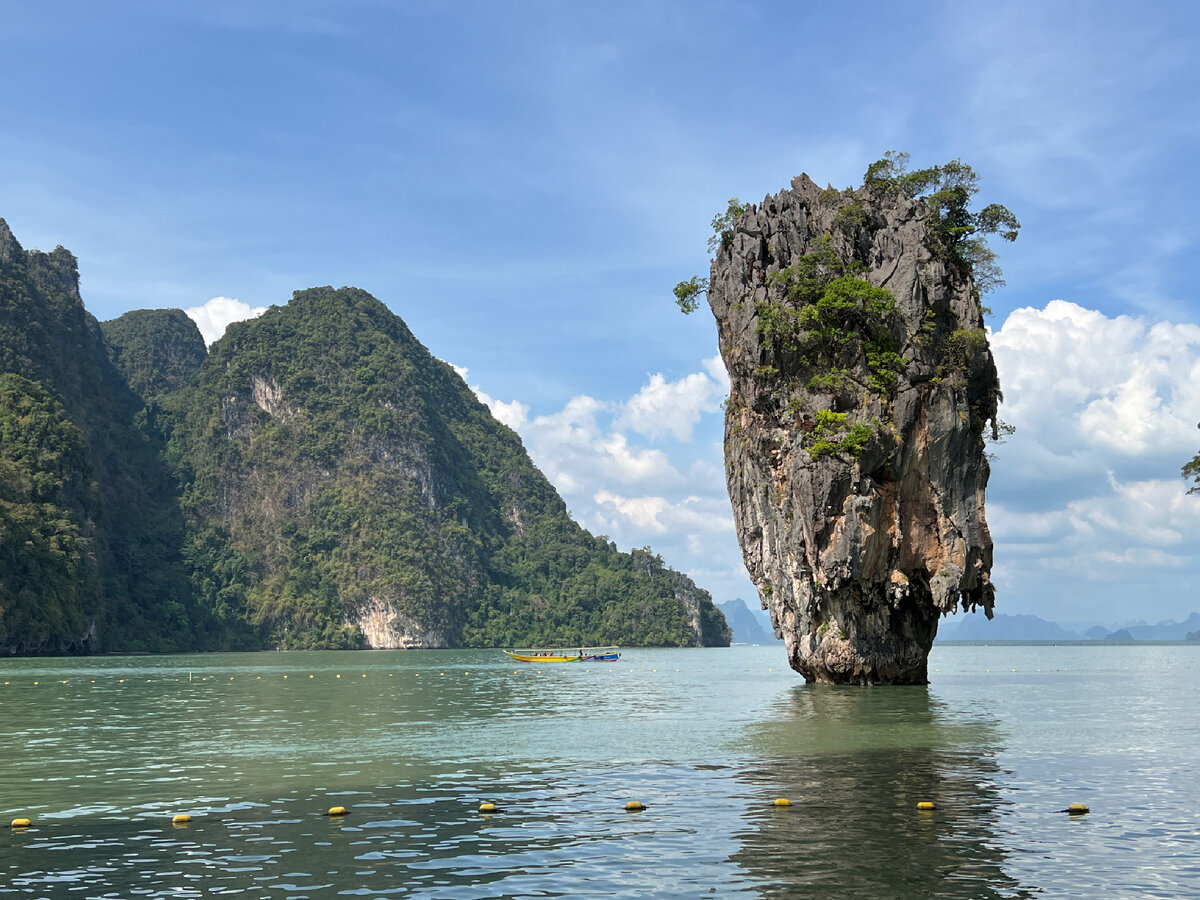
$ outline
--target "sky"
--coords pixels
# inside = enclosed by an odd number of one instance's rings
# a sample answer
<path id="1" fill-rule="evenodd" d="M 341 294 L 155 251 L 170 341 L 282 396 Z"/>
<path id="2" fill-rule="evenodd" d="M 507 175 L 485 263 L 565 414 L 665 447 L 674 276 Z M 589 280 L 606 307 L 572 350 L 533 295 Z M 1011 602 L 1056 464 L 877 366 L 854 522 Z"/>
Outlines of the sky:
<path id="1" fill-rule="evenodd" d="M 1180 619 L 1200 607 L 1200 496 L 1189 496 L 1178 469 L 1200 449 L 1200 297 L 1194 283 L 1200 200 L 1200 5 L 1189 2 L 656 2 L 392 2 L 388 0 L 113 0 L 4 0 L 0 20 L 0 213 L 26 248 L 68 247 L 79 259 L 85 305 L 102 321 L 134 308 L 186 308 L 212 341 L 224 327 L 315 285 L 356 285 L 382 299 L 516 431 L 583 525 L 626 548 L 650 546 L 721 601 L 758 599 L 742 565 L 723 479 L 721 405 L 727 390 L 708 310 L 684 318 L 670 293 L 677 280 L 707 272 L 709 223 L 732 196 L 756 203 L 805 171 L 818 183 L 849 187 L 887 150 L 907 151 L 917 167 L 962 158 L 981 175 L 980 201 L 1005 203 L 1023 222 L 1018 241 L 997 248 L 1007 284 L 985 298 L 1005 400 L 1000 417 L 1018 429 L 995 453 L 986 509 L 995 545 L 997 611 L 1083 624 Z"/>

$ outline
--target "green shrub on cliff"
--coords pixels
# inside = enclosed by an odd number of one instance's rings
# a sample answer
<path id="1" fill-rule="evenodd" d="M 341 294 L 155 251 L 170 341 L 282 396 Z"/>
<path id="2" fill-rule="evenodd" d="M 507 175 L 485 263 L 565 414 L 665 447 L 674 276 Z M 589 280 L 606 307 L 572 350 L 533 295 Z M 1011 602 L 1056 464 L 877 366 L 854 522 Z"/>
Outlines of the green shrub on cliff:
<path id="1" fill-rule="evenodd" d="M 809 380 L 810 389 L 840 389 L 859 360 L 866 363 L 870 385 L 881 394 L 889 396 L 904 365 L 895 336 L 899 312 L 891 293 L 855 276 L 865 268 L 859 262 L 842 260 L 826 240 L 818 249 L 800 257 L 793 265 L 772 275 L 770 280 L 786 288 L 787 301 L 757 299 L 758 333 L 764 350 L 777 357 L 795 352 L 803 366 L 825 370 Z"/>
<path id="2" fill-rule="evenodd" d="M 882 158 L 869 165 L 864 176 L 864 188 L 869 191 L 902 192 L 925 201 L 934 214 L 934 232 L 940 239 L 948 260 L 966 269 L 973 276 L 977 292 L 983 294 L 1005 284 L 994 252 L 987 244 L 986 235 L 996 234 L 1006 241 L 1015 241 L 1021 225 L 1014 214 L 1003 205 L 991 204 L 978 211 L 970 211 L 970 202 L 979 190 L 977 173 L 968 165 L 956 159 L 942 165 L 912 171 L 908 170 L 909 154 L 890 151 Z"/>
<path id="3" fill-rule="evenodd" d="M 711 222 L 713 233 L 708 240 L 708 251 L 713 254 L 720 248 L 727 245 L 732 241 L 734 224 L 745 212 L 748 206 L 736 198 L 731 198 L 724 213 L 715 215 Z M 709 285 L 708 279 L 697 275 L 678 283 L 673 289 L 676 303 L 684 314 L 690 314 L 698 308 L 699 297 L 707 292 Z"/>
<path id="4" fill-rule="evenodd" d="M 1200 452 L 1193 459 L 1182 467 L 1181 474 L 1183 478 L 1193 480 L 1193 485 L 1189 489 L 1188 494 L 1200 492 Z"/>
<path id="5" fill-rule="evenodd" d="M 805 447 L 813 458 L 843 453 L 855 457 L 859 456 L 874 433 L 872 426 L 864 423 L 855 423 L 848 425 L 848 414 L 825 410 L 818 410 L 816 418 L 816 422 L 805 442 Z"/>

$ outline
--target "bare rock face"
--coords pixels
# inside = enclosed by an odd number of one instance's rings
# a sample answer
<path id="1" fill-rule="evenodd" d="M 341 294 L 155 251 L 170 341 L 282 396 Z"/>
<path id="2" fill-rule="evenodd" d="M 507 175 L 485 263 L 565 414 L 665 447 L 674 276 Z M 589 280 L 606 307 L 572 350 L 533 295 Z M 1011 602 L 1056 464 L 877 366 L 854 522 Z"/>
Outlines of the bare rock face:
<path id="1" fill-rule="evenodd" d="M 746 210 L 724 240 L 712 264 L 708 299 L 718 326 L 720 347 L 732 384 L 725 418 L 727 480 L 744 560 L 778 634 L 785 639 L 791 665 L 809 681 L 840 683 L 926 683 L 928 655 L 942 614 L 980 606 L 990 618 L 995 595 L 989 579 L 993 547 L 983 512 L 988 471 L 983 432 L 1001 396 L 971 271 L 947 252 L 924 203 L 899 193 L 823 191 L 803 174 L 787 189 Z M 819 309 L 812 298 L 838 278 Z"/>

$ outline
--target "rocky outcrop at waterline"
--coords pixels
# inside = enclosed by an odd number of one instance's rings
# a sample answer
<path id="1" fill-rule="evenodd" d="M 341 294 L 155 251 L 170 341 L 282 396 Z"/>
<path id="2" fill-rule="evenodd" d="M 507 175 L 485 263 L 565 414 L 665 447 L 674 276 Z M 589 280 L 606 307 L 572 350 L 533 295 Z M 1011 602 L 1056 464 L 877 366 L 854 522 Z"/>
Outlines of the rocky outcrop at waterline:
<path id="1" fill-rule="evenodd" d="M 989 468 L 984 448 L 985 427 L 995 428 L 999 389 L 971 264 L 953 250 L 953 234 L 933 206 L 900 191 L 877 186 L 850 191 L 823 190 L 802 174 L 785 190 L 743 210 L 720 236 L 708 284 L 708 300 L 718 325 L 720 347 L 731 381 L 725 433 L 727 478 L 743 559 L 779 634 L 785 639 L 791 665 L 809 681 L 844 683 L 925 683 L 927 658 L 941 614 L 980 607 L 990 616 L 995 594 L 990 579 L 993 547 L 983 512 Z"/>

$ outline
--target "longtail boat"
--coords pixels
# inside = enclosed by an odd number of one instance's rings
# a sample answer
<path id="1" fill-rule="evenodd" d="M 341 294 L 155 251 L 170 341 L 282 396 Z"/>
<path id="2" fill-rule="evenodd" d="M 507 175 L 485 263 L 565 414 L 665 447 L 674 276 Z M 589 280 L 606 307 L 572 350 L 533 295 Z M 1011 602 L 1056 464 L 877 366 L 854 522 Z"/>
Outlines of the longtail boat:
<path id="1" fill-rule="evenodd" d="M 556 649 L 536 649 L 502 650 L 506 655 L 515 660 L 528 663 L 604 662 L 613 662 L 619 660 L 620 656 L 619 648 L 615 647 L 594 648 L 584 647 L 576 650 Z"/>

